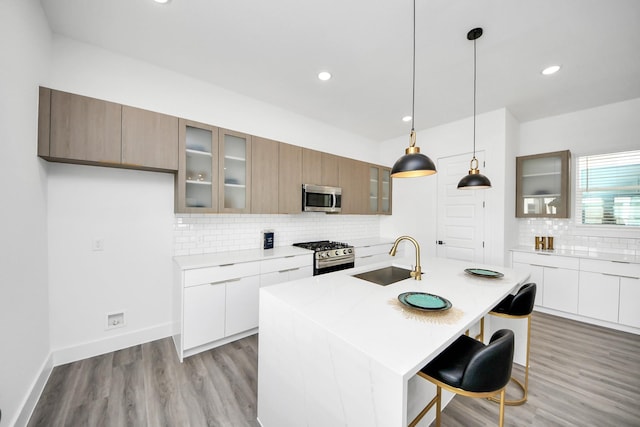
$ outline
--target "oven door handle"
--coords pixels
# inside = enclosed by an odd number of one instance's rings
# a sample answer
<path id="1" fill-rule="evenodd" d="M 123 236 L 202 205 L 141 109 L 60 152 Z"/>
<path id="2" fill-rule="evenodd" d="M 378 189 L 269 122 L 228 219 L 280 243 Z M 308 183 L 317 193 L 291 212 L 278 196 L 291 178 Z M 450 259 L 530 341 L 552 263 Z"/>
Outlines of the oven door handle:
<path id="1" fill-rule="evenodd" d="M 353 262 L 354 262 L 355 258 L 356 257 L 345 257 L 343 258 L 339 258 L 331 260 L 322 260 L 317 262 L 317 268 L 319 269 L 327 267 L 332 267 L 337 265 L 346 264 Z"/>
<path id="2" fill-rule="evenodd" d="M 331 192 L 332 200 L 332 204 L 331 208 L 334 209 L 336 208 L 337 201 L 337 197 L 334 191 L 332 194 Z"/>

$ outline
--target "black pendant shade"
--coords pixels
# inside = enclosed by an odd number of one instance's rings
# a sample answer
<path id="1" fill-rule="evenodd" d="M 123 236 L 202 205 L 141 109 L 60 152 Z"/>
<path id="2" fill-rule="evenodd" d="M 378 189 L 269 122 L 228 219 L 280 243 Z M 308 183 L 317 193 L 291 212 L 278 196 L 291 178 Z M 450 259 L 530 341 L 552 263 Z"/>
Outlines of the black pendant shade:
<path id="1" fill-rule="evenodd" d="M 491 183 L 489 179 L 480 173 L 478 166 L 478 161 L 476 157 L 476 149 L 475 145 L 476 135 L 476 39 L 482 36 L 483 32 L 482 28 L 474 28 L 468 32 L 467 39 L 474 42 L 474 77 L 473 84 L 474 88 L 473 103 L 473 156 L 470 167 L 469 174 L 462 178 L 459 182 L 457 186 L 458 189 L 486 189 L 491 188 Z"/>
<path id="2" fill-rule="evenodd" d="M 396 178 L 411 178 L 432 175 L 437 173 L 434 162 L 427 156 L 420 153 L 420 149 L 416 145 L 416 134 L 414 128 L 415 106 L 415 48 L 416 44 L 415 27 L 415 15 L 416 1 L 413 1 L 413 47 L 412 80 L 412 105 L 410 141 L 410 145 L 405 151 L 406 154 L 398 159 L 393 166 L 391 173 L 391 177 Z"/>
<path id="3" fill-rule="evenodd" d="M 479 169 L 471 170 L 470 169 L 470 173 L 459 181 L 457 188 L 460 189 L 486 189 L 491 188 L 491 183 L 489 179 L 485 176 L 479 173 Z"/>
<path id="4" fill-rule="evenodd" d="M 431 175 L 436 173 L 436 168 L 434 163 L 430 158 L 423 154 L 419 153 L 419 147 L 409 147 L 406 154 L 398 159 L 395 163 L 392 169 L 391 174 L 392 177 L 403 178 L 426 176 Z M 409 151 L 415 151 L 410 153 Z"/>

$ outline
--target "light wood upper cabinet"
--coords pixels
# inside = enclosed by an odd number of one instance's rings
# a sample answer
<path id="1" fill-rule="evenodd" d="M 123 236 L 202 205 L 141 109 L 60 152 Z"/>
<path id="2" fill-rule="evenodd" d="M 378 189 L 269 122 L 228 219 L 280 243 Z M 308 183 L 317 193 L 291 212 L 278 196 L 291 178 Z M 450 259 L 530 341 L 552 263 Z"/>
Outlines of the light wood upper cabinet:
<path id="1" fill-rule="evenodd" d="M 178 118 L 171 116 L 128 106 L 122 106 L 122 164 L 130 166 L 174 171 L 178 170 Z"/>
<path id="2" fill-rule="evenodd" d="M 178 168 L 179 151 L 178 147 L 179 133 L 178 118 L 162 114 L 88 97 L 40 87 L 39 99 L 38 140 L 38 155 L 48 160 L 63 162 L 175 172 Z"/>
<path id="3" fill-rule="evenodd" d="M 391 174 L 391 169 L 386 167 L 374 165 L 370 165 L 369 170 L 369 181 L 368 185 L 369 195 L 369 213 L 380 214 L 391 214 L 391 189 L 392 191 L 390 172 Z"/>
<path id="4" fill-rule="evenodd" d="M 365 214 L 369 213 L 369 179 L 370 175 L 369 168 L 369 164 L 352 159 L 339 157 L 339 185 L 342 189 L 342 214 Z"/>
<path id="5" fill-rule="evenodd" d="M 322 152 L 310 149 L 304 148 L 302 150 L 302 184 L 308 184 L 323 185 L 322 180 Z"/>
<path id="6" fill-rule="evenodd" d="M 179 119 L 179 164 L 175 182 L 175 211 L 179 213 L 217 213 L 219 188 L 218 173 L 219 162 L 218 151 L 218 128 L 212 126 L 183 119 Z"/>
<path id="7" fill-rule="evenodd" d="M 302 212 L 302 197 L 303 151 L 302 147 L 281 143 L 279 149 L 279 183 L 278 187 L 279 213 L 284 214 L 295 214 Z"/>
<path id="8" fill-rule="evenodd" d="M 114 103 L 59 91 L 52 89 L 50 100 L 51 104 L 50 109 L 49 157 L 56 159 L 65 159 L 81 162 L 91 162 L 111 164 L 121 164 L 121 131 L 122 105 Z"/>
<path id="9" fill-rule="evenodd" d="M 278 176 L 279 152 L 280 142 L 258 137 L 253 137 L 252 144 L 252 158 L 256 160 L 252 162 L 251 209 L 251 213 L 260 214 L 274 214 L 278 213 Z"/>
<path id="10" fill-rule="evenodd" d="M 339 161 L 341 157 L 327 153 L 322 152 L 321 165 L 322 170 L 321 179 L 321 184 L 327 186 L 332 186 L 336 187 L 339 186 L 340 179 L 339 178 Z"/>
<path id="11" fill-rule="evenodd" d="M 251 135 L 225 129 L 219 129 L 219 156 L 220 160 L 219 171 L 219 213 L 251 213 L 251 147 L 252 139 Z"/>
<path id="12" fill-rule="evenodd" d="M 528 217 L 568 218 L 570 214 L 570 189 L 569 170 L 570 152 L 567 150 L 556 152 L 517 157 L 516 162 L 516 218 Z"/>

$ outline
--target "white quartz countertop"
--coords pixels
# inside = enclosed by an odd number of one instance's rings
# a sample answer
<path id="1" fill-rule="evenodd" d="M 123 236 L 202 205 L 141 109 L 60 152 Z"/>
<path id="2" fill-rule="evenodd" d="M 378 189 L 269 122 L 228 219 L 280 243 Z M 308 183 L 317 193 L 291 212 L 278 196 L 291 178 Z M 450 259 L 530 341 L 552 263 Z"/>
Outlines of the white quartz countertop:
<path id="1" fill-rule="evenodd" d="M 569 257 L 587 259 L 592 259 L 605 261 L 609 261 L 633 263 L 640 263 L 640 257 L 633 254 L 629 254 L 613 253 L 596 250 L 565 249 L 545 250 L 536 250 L 532 247 L 526 246 L 517 246 L 519 247 L 512 248 L 511 251 L 548 255 L 552 255 Z"/>
<path id="2" fill-rule="evenodd" d="M 195 255 L 175 256 L 174 261 L 181 269 L 192 269 L 209 267 L 227 264 L 248 262 L 269 259 L 303 255 L 307 254 L 311 255 L 314 251 L 292 246 L 282 246 L 267 250 L 259 249 L 255 249 L 235 251 L 230 251 L 206 254 Z"/>
<path id="3" fill-rule="evenodd" d="M 359 279 L 351 275 L 393 265 L 410 269 L 413 259 L 398 258 L 394 260 L 261 288 L 261 293 L 277 299 L 285 306 L 318 325 L 330 334 L 362 352 L 370 358 L 403 377 L 409 378 L 485 314 L 503 298 L 528 279 L 528 273 L 518 272 L 512 269 L 437 258 L 422 263 L 423 278 L 420 282 L 410 278 L 386 286 L 382 286 Z M 446 298 L 452 303 L 451 315 L 460 312 L 452 323 L 442 323 L 422 317 L 433 315 L 407 311 L 397 304 L 397 295 L 410 291 L 427 292 Z M 494 279 L 472 276 L 464 272 L 465 268 L 480 267 L 503 272 L 505 277 Z"/>

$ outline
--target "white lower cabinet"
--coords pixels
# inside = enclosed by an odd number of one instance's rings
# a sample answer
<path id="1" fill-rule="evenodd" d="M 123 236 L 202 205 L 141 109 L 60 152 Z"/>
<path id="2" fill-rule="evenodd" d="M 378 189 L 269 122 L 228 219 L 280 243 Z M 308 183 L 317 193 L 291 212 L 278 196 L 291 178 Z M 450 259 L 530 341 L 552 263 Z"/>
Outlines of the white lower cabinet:
<path id="1" fill-rule="evenodd" d="M 619 323 L 633 327 L 640 328 L 640 278 L 636 277 L 620 277 L 620 293 L 619 316 Z"/>
<path id="2" fill-rule="evenodd" d="M 355 252 L 355 268 L 387 260 L 392 257 L 389 253 L 392 247 L 392 243 L 386 243 L 384 244 L 380 244 L 361 246 L 357 246 L 354 248 Z"/>
<path id="3" fill-rule="evenodd" d="M 529 281 L 537 284 L 537 289 L 535 305 L 575 314 L 578 312 L 578 302 L 579 260 L 575 258 L 556 256 L 543 253 L 534 253 L 512 252 L 512 264 L 514 269 L 528 271 L 532 274 Z"/>
<path id="4" fill-rule="evenodd" d="M 260 276 L 253 276 L 251 277 L 242 278 L 232 281 L 226 282 L 226 300 L 225 323 L 225 337 L 258 327 L 259 292 L 260 280 Z"/>
<path id="5" fill-rule="evenodd" d="M 255 333 L 259 324 L 259 303 L 260 287 L 311 276 L 313 275 L 313 253 L 305 253 L 291 256 L 267 257 L 255 256 L 256 261 L 236 262 L 190 267 L 181 267 L 177 264 L 174 265 L 175 287 L 174 319 L 175 323 L 174 340 L 180 360 L 186 357 Z M 235 260 L 234 255 L 223 257 L 225 261 Z"/>
<path id="6" fill-rule="evenodd" d="M 529 281 L 537 283 L 538 291 L 535 304 L 540 307 L 577 315 L 571 318 L 581 319 L 588 322 L 593 319 L 592 323 L 605 325 L 625 330 L 621 325 L 640 329 L 640 264 L 630 262 L 614 261 L 602 259 L 585 258 L 516 251 L 512 251 L 512 267 L 517 270 L 529 271 L 531 276 Z"/>
<path id="7" fill-rule="evenodd" d="M 544 283 L 543 306 L 554 309 L 574 314 L 578 312 L 579 271 L 555 267 L 544 267 Z"/>
<path id="8" fill-rule="evenodd" d="M 225 283 L 218 283 L 216 284 L 204 284 L 185 288 L 184 293 L 183 310 L 184 314 L 183 327 L 183 348 L 187 349 L 199 346 L 203 344 L 221 339 L 225 336 Z"/>
<path id="9" fill-rule="evenodd" d="M 618 309 L 620 293 L 619 278 L 615 276 L 607 275 L 600 273 L 580 271 L 579 302 L 579 307 L 578 314 L 607 321 L 614 322 L 618 322 Z"/>
<path id="10" fill-rule="evenodd" d="M 271 259 L 261 261 L 260 287 L 268 286 L 289 281 L 313 276 L 313 254 L 305 254 L 305 255 Z"/>
<path id="11" fill-rule="evenodd" d="M 640 272 L 640 265 L 636 264 L 601 260 L 581 259 L 580 264 L 581 273 L 580 278 L 580 299 L 579 314 L 602 320 L 619 323 L 627 326 L 640 327 Z"/>

